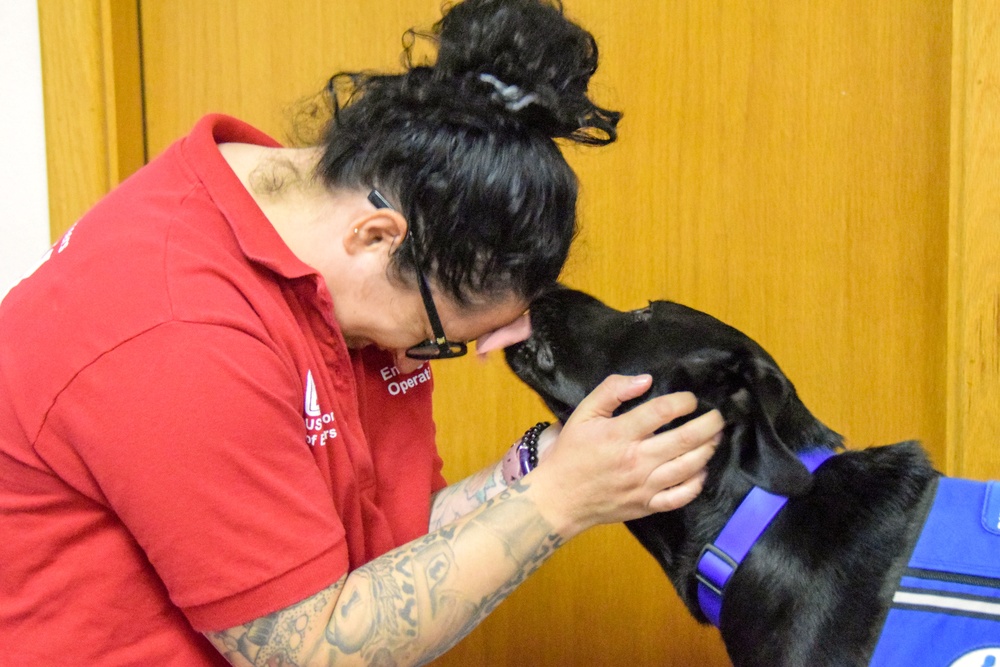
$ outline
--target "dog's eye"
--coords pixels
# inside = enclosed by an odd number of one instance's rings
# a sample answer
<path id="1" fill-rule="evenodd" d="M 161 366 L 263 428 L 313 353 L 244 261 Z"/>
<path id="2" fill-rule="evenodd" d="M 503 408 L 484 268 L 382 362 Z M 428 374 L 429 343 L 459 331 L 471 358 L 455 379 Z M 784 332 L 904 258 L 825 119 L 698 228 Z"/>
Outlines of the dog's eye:
<path id="1" fill-rule="evenodd" d="M 551 372 L 555 366 L 555 361 L 550 345 L 544 344 L 539 347 L 536 357 L 537 364 L 539 369 L 545 372 Z"/>

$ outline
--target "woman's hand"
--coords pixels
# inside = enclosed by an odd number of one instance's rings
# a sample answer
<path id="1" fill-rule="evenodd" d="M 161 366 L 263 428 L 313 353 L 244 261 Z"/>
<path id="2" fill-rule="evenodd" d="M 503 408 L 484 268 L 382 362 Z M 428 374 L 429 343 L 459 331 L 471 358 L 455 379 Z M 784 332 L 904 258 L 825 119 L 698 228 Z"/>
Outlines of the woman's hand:
<path id="1" fill-rule="evenodd" d="M 583 400 L 560 431 L 553 427 L 547 435 L 557 438 L 545 448 L 539 467 L 523 480 L 532 495 L 536 495 L 540 509 L 566 539 L 594 525 L 619 522 L 681 507 L 693 500 L 701 490 L 704 479 L 704 467 L 714 452 L 725 426 L 716 409 L 671 430 L 654 435 L 657 429 L 695 410 L 697 402 L 692 393 L 682 392 L 653 398 L 616 417 L 611 416 L 623 402 L 640 396 L 650 388 L 651 378 L 647 375 L 628 377 L 610 376 Z"/>

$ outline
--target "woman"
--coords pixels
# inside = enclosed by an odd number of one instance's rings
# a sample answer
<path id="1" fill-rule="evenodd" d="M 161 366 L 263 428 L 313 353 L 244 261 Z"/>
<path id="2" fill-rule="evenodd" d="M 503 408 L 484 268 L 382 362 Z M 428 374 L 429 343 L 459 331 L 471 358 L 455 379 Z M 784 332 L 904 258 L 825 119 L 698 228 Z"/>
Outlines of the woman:
<path id="1" fill-rule="evenodd" d="M 331 80 L 335 115 L 318 147 L 286 148 L 237 120 L 213 115 L 104 199 L 62 238 L 40 269 L 11 292 L 0 308 L 0 505 L 5 538 L 0 547 L 0 642 L 12 664 L 163 665 L 419 664 L 429 661 L 463 637 L 561 544 L 590 527 L 680 507 L 695 497 L 722 424 L 716 412 L 655 436 L 653 431 L 696 407 L 691 395 L 664 396 L 613 419 L 618 404 L 645 392 L 650 378 L 609 377 L 562 427 L 532 428 L 498 465 L 447 489 L 434 445 L 429 359 L 460 355 L 469 341 L 493 332 L 493 341 L 508 342 L 530 300 L 556 281 L 575 230 L 576 180 L 553 139 L 599 144 L 614 141 L 619 115 L 590 103 L 585 91 L 598 59 L 593 38 L 540 0 L 469 0 L 450 9 L 436 28 L 440 51 L 434 66 L 411 66 L 401 75 L 344 74 Z"/>

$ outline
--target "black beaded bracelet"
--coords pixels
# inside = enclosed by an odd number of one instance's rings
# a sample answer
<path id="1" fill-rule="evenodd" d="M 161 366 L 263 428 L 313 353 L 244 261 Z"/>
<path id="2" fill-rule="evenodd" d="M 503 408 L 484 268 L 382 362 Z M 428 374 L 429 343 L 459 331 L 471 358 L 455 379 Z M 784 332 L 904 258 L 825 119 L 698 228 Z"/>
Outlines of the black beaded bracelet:
<path id="1" fill-rule="evenodd" d="M 550 422 L 544 421 L 538 423 L 526 431 L 522 438 L 518 447 L 518 456 L 521 474 L 522 477 L 534 469 L 538 463 L 538 440 L 540 435 L 550 424 Z"/>
<path id="2" fill-rule="evenodd" d="M 538 463 L 538 440 L 542 431 L 549 426 L 551 422 L 540 422 L 527 430 L 520 440 L 513 445 L 503 459 L 501 465 L 501 470 L 505 483 L 511 484 L 521 478 L 536 467 Z"/>

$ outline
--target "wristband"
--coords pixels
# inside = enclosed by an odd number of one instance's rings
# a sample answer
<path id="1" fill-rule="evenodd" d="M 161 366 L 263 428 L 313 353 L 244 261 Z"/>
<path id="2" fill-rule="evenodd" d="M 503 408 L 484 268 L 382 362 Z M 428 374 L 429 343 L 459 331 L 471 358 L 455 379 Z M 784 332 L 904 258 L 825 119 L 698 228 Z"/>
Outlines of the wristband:
<path id="1" fill-rule="evenodd" d="M 506 483 L 510 484 L 520 479 L 536 467 L 538 463 L 538 440 L 540 435 L 551 423 L 546 421 L 538 423 L 527 430 L 520 440 L 513 445 L 502 460 L 501 467 L 502 475 Z"/>

